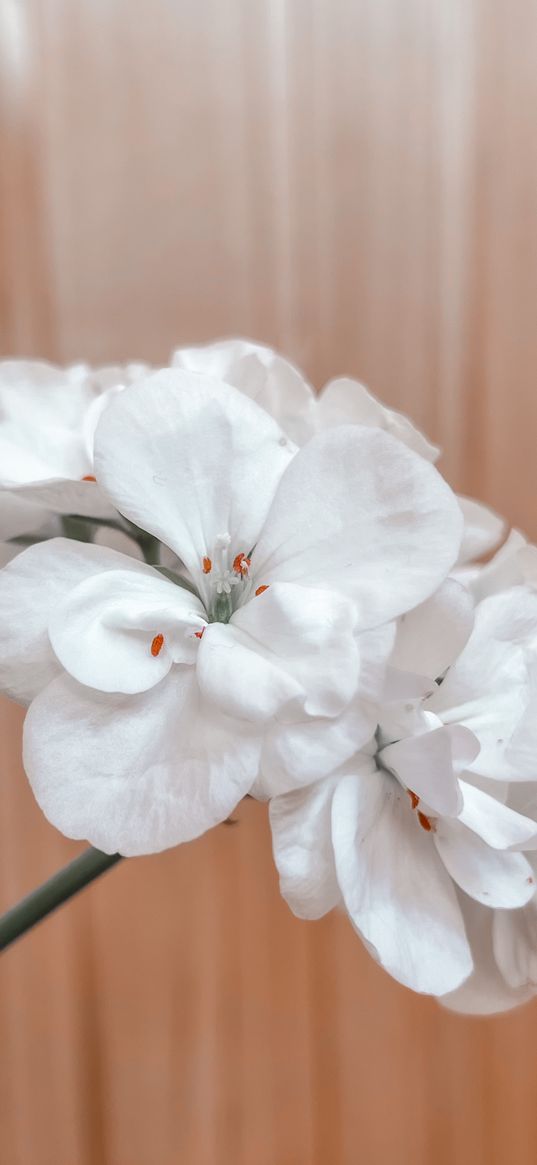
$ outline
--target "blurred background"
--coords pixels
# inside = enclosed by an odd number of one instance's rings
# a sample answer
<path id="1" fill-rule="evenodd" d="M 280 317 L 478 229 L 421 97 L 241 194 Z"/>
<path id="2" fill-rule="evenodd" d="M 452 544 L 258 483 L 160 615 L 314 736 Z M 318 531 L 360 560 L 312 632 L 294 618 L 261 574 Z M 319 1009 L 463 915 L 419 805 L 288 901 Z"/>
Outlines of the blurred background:
<path id="1" fill-rule="evenodd" d="M 139 358 L 165 363 L 173 346 L 235 334 L 272 344 L 301 365 L 315 384 L 342 373 L 359 377 L 387 403 L 405 411 L 445 450 L 443 468 L 454 487 L 481 497 L 537 537 L 537 5 L 523 0 L 136 0 L 0 0 L 0 354 L 102 362 Z M 247 803 L 238 810 L 238 822 L 177 851 L 124 863 L 10 951 L 0 966 L 1 1158 L 7 1165 L 460 1165 L 534 1165 L 537 1155 L 537 1005 L 496 1020 L 464 1020 L 398 986 L 373 964 L 343 918 L 333 915 L 316 924 L 297 922 L 280 899 L 263 808 Z M 0 872 L 3 909 L 78 851 L 40 817 L 20 768 L 20 711 L 5 701 L 0 706 Z"/>

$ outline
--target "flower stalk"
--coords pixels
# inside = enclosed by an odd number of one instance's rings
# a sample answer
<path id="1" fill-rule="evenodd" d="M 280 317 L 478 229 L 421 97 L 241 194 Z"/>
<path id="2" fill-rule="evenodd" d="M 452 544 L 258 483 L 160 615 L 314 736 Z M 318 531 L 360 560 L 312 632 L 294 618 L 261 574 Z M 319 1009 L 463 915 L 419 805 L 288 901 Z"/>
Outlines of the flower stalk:
<path id="1" fill-rule="evenodd" d="M 83 853 L 53 875 L 0 917 L 0 950 L 4 950 L 25 933 L 77 893 L 122 859 L 120 854 L 106 854 L 93 847 L 88 847 Z"/>

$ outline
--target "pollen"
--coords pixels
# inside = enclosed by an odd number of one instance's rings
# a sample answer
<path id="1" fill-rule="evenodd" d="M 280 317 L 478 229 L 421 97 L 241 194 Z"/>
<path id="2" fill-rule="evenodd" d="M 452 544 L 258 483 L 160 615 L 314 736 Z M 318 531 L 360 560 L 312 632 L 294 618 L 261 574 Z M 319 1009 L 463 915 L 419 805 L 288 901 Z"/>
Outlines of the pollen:
<path id="1" fill-rule="evenodd" d="M 84 475 L 81 479 L 82 481 L 95 482 L 96 482 L 96 477 L 93 475 Z"/>
<path id="2" fill-rule="evenodd" d="M 414 810 L 416 809 L 420 801 L 420 799 L 418 795 L 410 789 L 407 789 L 406 791 L 410 799 L 412 808 Z"/>
<path id="3" fill-rule="evenodd" d="M 244 577 L 247 573 L 251 564 L 251 560 L 243 552 L 237 554 L 233 562 L 233 568 L 234 572 Z"/>
<path id="4" fill-rule="evenodd" d="M 194 632 L 194 636 L 199 639 L 201 640 L 205 630 L 205 628 L 202 628 L 201 630 Z"/>
<path id="5" fill-rule="evenodd" d="M 434 824 L 430 818 L 420 811 L 418 811 L 418 817 L 419 823 L 423 829 L 427 832 L 435 832 L 436 828 Z"/>
<path id="6" fill-rule="evenodd" d="M 203 571 L 204 574 L 209 574 L 212 569 L 212 560 L 207 556 L 205 556 L 202 561 Z"/>
<path id="7" fill-rule="evenodd" d="M 159 654 L 163 646 L 164 642 L 164 635 L 160 633 L 153 638 L 151 645 L 151 655 L 156 658 Z"/>
<path id="8" fill-rule="evenodd" d="M 260 595 L 268 589 L 269 584 L 265 584 L 267 585 L 262 585 L 257 588 L 255 592 L 255 596 L 259 596 Z"/>

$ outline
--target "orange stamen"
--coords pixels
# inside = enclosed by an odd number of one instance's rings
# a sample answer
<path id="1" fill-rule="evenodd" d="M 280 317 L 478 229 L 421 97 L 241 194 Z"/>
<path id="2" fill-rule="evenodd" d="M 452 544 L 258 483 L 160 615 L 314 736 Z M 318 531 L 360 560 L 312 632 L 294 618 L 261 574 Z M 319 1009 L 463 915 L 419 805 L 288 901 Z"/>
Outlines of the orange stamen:
<path id="1" fill-rule="evenodd" d="M 258 596 L 264 592 L 268 589 L 269 584 L 265 585 L 262 585 L 257 588 L 255 592 L 255 596 Z"/>
<path id="2" fill-rule="evenodd" d="M 204 575 L 210 573 L 212 569 L 212 562 L 209 557 L 205 556 L 202 561 L 203 571 Z"/>
<path id="3" fill-rule="evenodd" d="M 233 569 L 235 573 L 242 575 L 246 575 L 251 564 L 251 560 L 243 553 L 238 553 L 233 562 Z"/>
<path id="4" fill-rule="evenodd" d="M 201 630 L 194 633 L 195 637 L 201 640 L 205 630 L 205 628 L 202 628 Z"/>
<path id="5" fill-rule="evenodd" d="M 414 810 L 416 809 L 420 801 L 420 799 L 418 795 L 410 789 L 405 789 L 409 797 L 411 802 L 412 808 Z"/>
<path id="6" fill-rule="evenodd" d="M 430 832 L 435 832 L 436 828 L 433 822 L 424 814 L 420 811 L 418 811 L 418 819 L 421 826 L 425 831 Z"/>
<path id="7" fill-rule="evenodd" d="M 92 482 L 96 482 L 96 477 L 92 475 L 84 475 L 81 480 L 84 481 Z"/>
<path id="8" fill-rule="evenodd" d="M 164 642 L 164 635 L 160 633 L 153 638 L 151 645 L 151 654 L 154 658 L 158 656 L 163 646 Z"/>

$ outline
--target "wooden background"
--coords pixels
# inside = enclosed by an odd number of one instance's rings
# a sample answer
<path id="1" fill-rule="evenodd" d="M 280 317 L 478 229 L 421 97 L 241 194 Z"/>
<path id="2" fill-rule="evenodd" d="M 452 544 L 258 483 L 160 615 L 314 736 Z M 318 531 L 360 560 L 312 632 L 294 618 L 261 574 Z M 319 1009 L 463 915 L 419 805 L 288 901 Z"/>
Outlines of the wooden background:
<path id="1" fill-rule="evenodd" d="M 236 333 L 273 343 L 303 365 L 316 383 L 341 372 L 360 376 L 385 400 L 408 411 L 446 449 L 445 470 L 454 485 L 479 494 L 537 537 L 537 5 L 528 0 L 146 0 L 0 0 L 0 296 L 2 353 L 97 361 L 135 357 L 164 362 L 173 345 Z M 363 1165 L 534 1165 L 537 1155 L 537 1005 L 507 1017 L 478 1022 L 454 1017 L 399 987 L 374 966 L 342 918 L 299 924 L 279 899 L 264 810 L 250 804 L 239 811 L 240 822 L 172 853 L 125 863 L 8 953 L 0 967 L 1 1159 L 7 1165 Z M 77 851 L 40 818 L 20 768 L 20 714 L 4 701 L 0 725 L 0 864 L 2 905 L 8 905 Z"/>

